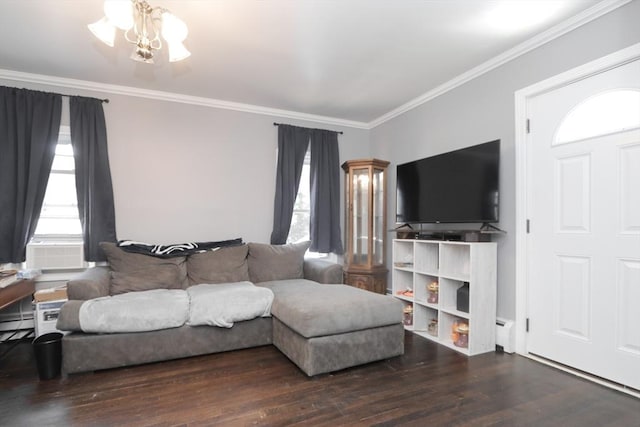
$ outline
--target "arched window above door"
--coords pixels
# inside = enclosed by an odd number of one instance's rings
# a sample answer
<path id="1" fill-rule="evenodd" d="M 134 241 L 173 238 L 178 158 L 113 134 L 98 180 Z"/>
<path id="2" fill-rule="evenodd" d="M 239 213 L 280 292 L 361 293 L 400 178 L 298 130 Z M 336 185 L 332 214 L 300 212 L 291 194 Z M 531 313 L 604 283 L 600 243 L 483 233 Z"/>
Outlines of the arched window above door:
<path id="1" fill-rule="evenodd" d="M 552 145 L 562 144 L 636 128 L 640 128 L 640 91 L 633 89 L 618 89 L 600 93 L 583 101 L 573 108 L 565 117 L 559 126 Z"/>

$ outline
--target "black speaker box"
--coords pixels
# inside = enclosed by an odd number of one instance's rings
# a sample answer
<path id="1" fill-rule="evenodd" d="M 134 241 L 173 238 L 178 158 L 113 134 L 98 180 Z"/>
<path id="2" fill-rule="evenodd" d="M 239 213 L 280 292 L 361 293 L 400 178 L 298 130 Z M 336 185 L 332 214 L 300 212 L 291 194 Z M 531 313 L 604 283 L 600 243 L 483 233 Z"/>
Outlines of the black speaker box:
<path id="1" fill-rule="evenodd" d="M 463 286 L 462 286 L 457 289 L 456 302 L 456 306 L 457 310 L 467 313 L 469 312 L 469 283 L 465 282 Z"/>

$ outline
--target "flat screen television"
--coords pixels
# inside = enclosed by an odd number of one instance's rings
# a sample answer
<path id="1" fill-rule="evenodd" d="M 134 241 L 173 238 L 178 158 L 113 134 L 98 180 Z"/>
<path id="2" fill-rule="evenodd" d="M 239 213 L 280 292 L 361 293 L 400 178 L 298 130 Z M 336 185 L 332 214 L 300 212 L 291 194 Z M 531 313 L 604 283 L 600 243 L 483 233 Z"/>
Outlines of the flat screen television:
<path id="1" fill-rule="evenodd" d="M 396 179 L 397 188 L 396 201 L 396 223 L 490 223 L 499 221 L 499 174 L 500 140 L 497 140 L 398 165 Z"/>

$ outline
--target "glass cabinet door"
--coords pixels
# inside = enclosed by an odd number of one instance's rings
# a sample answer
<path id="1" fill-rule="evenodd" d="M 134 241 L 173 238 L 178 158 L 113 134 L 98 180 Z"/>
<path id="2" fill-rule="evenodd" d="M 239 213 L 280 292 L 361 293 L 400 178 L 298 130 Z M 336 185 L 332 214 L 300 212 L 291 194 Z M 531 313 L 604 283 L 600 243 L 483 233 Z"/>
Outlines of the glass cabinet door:
<path id="1" fill-rule="evenodd" d="M 372 263 L 375 265 L 380 265 L 384 264 L 384 235 L 385 231 L 384 216 L 384 171 L 380 169 L 373 169 L 372 184 L 372 196 L 373 202 L 372 223 L 373 227 L 372 232 Z"/>
<path id="2" fill-rule="evenodd" d="M 352 177 L 352 187 L 353 191 L 352 202 L 352 217 L 351 221 L 353 233 L 351 237 L 353 244 L 353 253 L 352 262 L 355 264 L 367 264 L 369 251 L 368 245 L 369 213 L 369 168 L 359 168 L 353 170 Z"/>

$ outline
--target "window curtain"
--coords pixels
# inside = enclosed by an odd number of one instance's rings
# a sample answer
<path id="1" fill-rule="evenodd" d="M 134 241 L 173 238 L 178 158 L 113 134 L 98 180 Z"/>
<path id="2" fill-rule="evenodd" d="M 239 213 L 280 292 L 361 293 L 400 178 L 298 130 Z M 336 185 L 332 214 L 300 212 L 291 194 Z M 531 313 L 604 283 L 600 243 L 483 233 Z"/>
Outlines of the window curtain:
<path id="1" fill-rule="evenodd" d="M 300 182 L 304 159 L 309 143 L 310 129 L 286 125 L 278 125 L 278 155 L 274 209 L 273 229 L 271 236 L 271 244 L 285 244 L 287 239 L 291 223 L 294 205 Z"/>
<path id="2" fill-rule="evenodd" d="M 311 242 L 310 251 L 314 252 L 343 254 L 340 224 L 340 171 L 337 132 L 331 131 L 314 129 L 311 134 L 311 147 L 310 180 L 311 184 L 310 219 L 310 238 Z"/>
<path id="3" fill-rule="evenodd" d="M 61 116 L 62 102 L 61 95 L 23 89 L 4 87 L 0 86 L 0 262 L 20 263 L 26 260 L 26 245 L 33 236 L 39 217 L 58 139 Z"/>
<path id="4" fill-rule="evenodd" d="M 74 96 L 70 98 L 70 118 L 71 140 L 74 154 L 75 164 L 76 185 L 79 213 L 83 236 L 85 259 L 89 261 L 105 261 L 106 257 L 98 244 L 103 241 L 116 242 L 114 198 L 108 155 L 106 127 L 102 102 L 98 99 Z"/>

